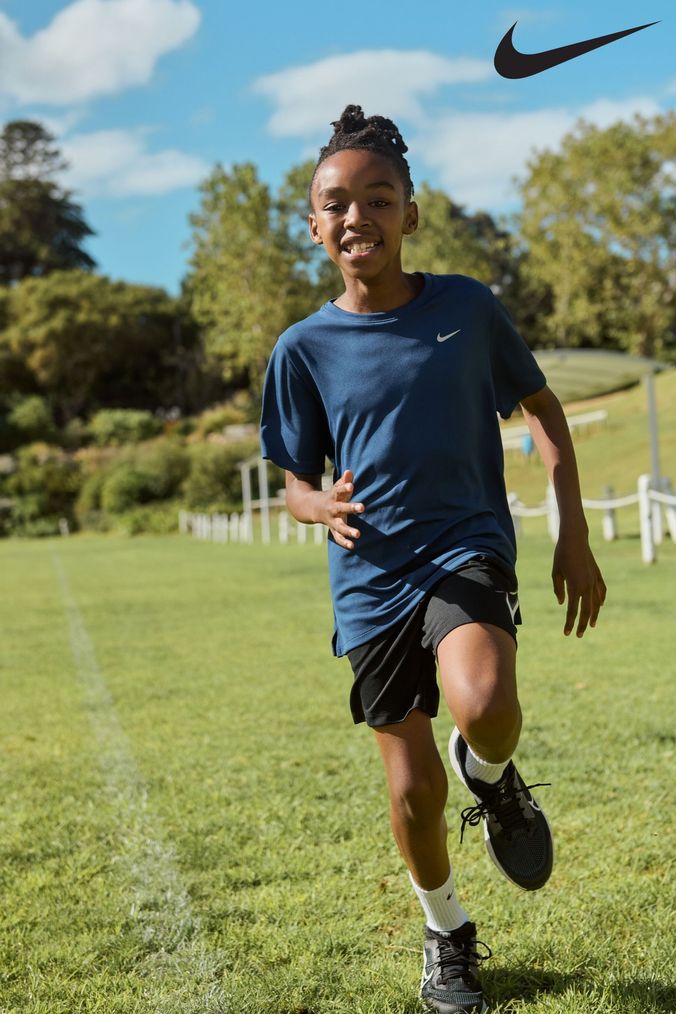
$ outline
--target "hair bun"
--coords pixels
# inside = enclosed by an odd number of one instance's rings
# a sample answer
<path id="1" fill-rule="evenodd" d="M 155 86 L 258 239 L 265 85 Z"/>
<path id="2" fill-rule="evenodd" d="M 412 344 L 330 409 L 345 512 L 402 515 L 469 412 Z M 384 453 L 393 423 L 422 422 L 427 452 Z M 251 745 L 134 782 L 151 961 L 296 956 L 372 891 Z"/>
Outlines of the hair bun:
<path id="1" fill-rule="evenodd" d="M 368 122 L 360 105 L 349 105 L 345 107 L 338 121 L 332 121 L 332 125 L 335 129 L 335 133 L 350 134 L 359 132 L 367 126 Z"/>

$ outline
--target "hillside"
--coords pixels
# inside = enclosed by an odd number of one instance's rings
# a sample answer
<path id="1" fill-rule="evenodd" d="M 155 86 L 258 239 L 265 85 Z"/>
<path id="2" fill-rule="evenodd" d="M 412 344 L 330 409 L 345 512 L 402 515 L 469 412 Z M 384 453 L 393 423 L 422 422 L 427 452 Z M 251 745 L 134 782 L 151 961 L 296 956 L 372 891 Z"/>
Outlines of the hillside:
<path id="1" fill-rule="evenodd" d="M 583 496 L 590 498 L 602 497 L 605 485 L 612 485 L 617 495 L 635 492 L 637 475 L 650 471 L 650 454 L 646 388 L 643 382 L 631 389 L 563 406 L 569 415 L 601 409 L 608 411 L 607 420 L 573 436 L 580 473 Z M 663 475 L 669 476 L 676 487 L 676 370 L 661 375 L 656 378 L 656 391 L 660 431 L 660 456 Z M 520 451 L 510 451 L 505 454 L 505 473 L 507 490 L 516 492 L 524 503 L 530 506 L 542 502 L 547 481 L 546 471 L 536 453 L 527 461 Z M 522 421 L 516 413 L 509 422 L 502 425 L 507 429 Z"/>

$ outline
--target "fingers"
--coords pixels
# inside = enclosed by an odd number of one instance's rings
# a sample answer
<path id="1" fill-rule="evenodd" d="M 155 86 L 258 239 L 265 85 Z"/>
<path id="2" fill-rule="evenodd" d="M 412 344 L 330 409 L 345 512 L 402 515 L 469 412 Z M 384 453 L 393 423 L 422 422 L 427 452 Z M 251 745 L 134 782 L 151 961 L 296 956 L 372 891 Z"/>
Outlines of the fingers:
<path id="1" fill-rule="evenodd" d="M 573 593 L 569 586 L 568 591 L 568 604 L 565 623 L 563 632 L 565 636 L 569 636 L 572 631 L 574 626 L 580 600 L 580 595 Z"/>
<path id="2" fill-rule="evenodd" d="M 359 538 L 361 534 L 359 529 L 350 527 L 346 519 L 348 514 L 361 513 L 365 510 L 364 503 L 352 503 L 349 498 L 354 492 L 353 474 L 351 470 L 345 469 L 340 478 L 333 486 L 333 492 L 336 499 L 331 505 L 329 511 L 329 526 L 337 543 L 347 549 L 354 549 L 354 540 Z"/>
<path id="3" fill-rule="evenodd" d="M 565 601 L 565 583 L 563 575 L 560 572 L 556 571 L 552 573 L 552 580 L 554 593 L 560 605 Z"/>

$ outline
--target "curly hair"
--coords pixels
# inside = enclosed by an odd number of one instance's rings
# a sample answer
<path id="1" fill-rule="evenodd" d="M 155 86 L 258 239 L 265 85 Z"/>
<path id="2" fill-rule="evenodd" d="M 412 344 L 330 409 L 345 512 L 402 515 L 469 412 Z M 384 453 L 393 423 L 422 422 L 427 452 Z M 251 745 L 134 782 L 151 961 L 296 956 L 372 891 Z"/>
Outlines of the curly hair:
<path id="1" fill-rule="evenodd" d="M 346 105 L 338 121 L 331 121 L 335 131 L 328 143 L 320 149 L 318 160 L 314 169 L 308 195 L 311 205 L 311 193 L 317 171 L 322 162 L 339 151 L 355 149 L 367 150 L 382 155 L 391 160 L 403 183 L 406 200 L 410 201 L 414 193 L 414 187 L 411 179 L 409 165 L 404 156 L 408 149 L 397 127 L 392 120 L 382 116 L 365 117 L 361 105 Z"/>

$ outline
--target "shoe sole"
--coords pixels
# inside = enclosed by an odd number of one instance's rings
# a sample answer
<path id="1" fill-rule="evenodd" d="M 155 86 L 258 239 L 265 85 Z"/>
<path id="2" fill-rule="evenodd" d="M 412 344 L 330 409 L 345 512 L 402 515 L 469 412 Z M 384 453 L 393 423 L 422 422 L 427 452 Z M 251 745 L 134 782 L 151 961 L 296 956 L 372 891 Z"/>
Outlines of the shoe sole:
<path id="1" fill-rule="evenodd" d="M 482 818 L 485 845 L 488 853 L 493 863 L 499 871 L 508 881 L 527 893 L 540 889 L 544 884 L 534 887 L 526 887 L 511 878 L 498 861 L 491 843 L 487 820 Z M 449 740 L 449 757 L 451 765 L 457 777 L 472 795 L 476 803 L 480 803 L 481 799 L 472 792 L 465 780 L 456 750 L 456 746 L 460 735 L 456 726 Z M 554 841 L 550 825 L 545 813 L 541 810 L 539 811 L 545 822 L 549 831 L 552 854 L 552 868 L 555 860 L 555 852 Z"/>
<path id="2" fill-rule="evenodd" d="M 431 1014 L 438 1014 L 438 1009 L 431 1005 L 426 999 L 421 996 L 421 1000 L 423 1005 L 427 1011 L 431 1012 Z M 489 1008 L 484 1000 L 483 1002 L 482 1008 L 478 1011 L 471 1013 L 474 1014 L 489 1014 Z"/>

